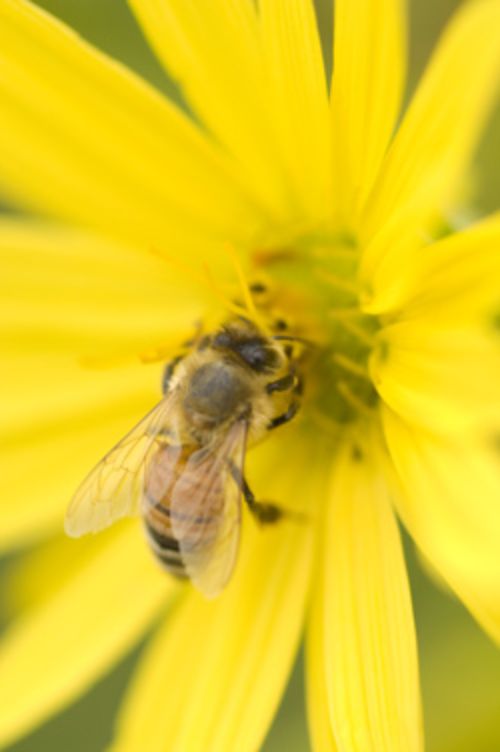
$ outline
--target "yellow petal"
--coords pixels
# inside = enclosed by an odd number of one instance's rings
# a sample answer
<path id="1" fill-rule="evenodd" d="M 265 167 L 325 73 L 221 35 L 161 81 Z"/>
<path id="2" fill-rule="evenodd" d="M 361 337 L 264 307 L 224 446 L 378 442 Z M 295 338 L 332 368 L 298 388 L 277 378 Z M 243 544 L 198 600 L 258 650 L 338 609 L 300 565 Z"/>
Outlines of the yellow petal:
<path id="1" fill-rule="evenodd" d="M 374 381 L 380 394 L 393 409 L 407 419 L 445 431 L 461 432 L 470 436 L 492 432 L 500 427 L 500 338 L 494 324 L 500 310 L 498 283 L 500 276 L 500 221 L 497 215 L 470 229 L 452 236 L 416 253 L 403 264 L 394 262 L 390 272 L 388 263 L 380 284 L 379 307 L 397 308 L 395 322 L 385 327 L 380 334 L 383 345 L 372 359 L 371 368 Z"/>
<path id="2" fill-rule="evenodd" d="M 110 242 L 95 234 L 24 219 L 4 219 L 0 220 L 0 335 L 3 343 L 9 341 L 20 349 L 66 352 L 76 357 L 99 356 L 105 362 L 121 352 L 130 360 L 138 362 L 140 354 L 171 340 L 174 334 L 180 344 L 183 334 L 192 333 L 207 297 L 205 291 L 167 262 L 140 249 Z"/>
<path id="3" fill-rule="evenodd" d="M 56 530 L 62 530 L 64 512 L 76 489 L 86 475 L 111 447 L 135 425 L 158 400 L 160 395 L 158 370 L 154 379 L 156 389 L 149 381 L 153 375 L 142 366 L 107 372 L 86 373 L 76 364 L 54 359 L 48 369 L 42 359 L 24 358 L 8 364 L 10 386 L 1 402 L 3 408 L 9 401 L 8 422 L 2 425 L 0 440 L 2 447 L 2 469 L 0 481 L 0 547 L 4 548 L 39 539 Z M 16 407 L 20 417 L 16 422 Z"/>
<path id="4" fill-rule="evenodd" d="M 180 343 L 193 333 L 203 295 L 195 305 L 190 287 L 174 277 L 171 268 L 151 254 L 145 254 L 136 249 L 113 244 L 91 234 L 18 219 L 0 221 L 0 338 L 2 342 L 2 368 L 0 374 L 0 393 L 2 460 L 0 507 L 1 512 L 0 541 L 1 547 L 44 536 L 56 526 L 60 529 L 63 512 L 75 490 L 90 468 L 159 400 L 162 363 L 142 364 L 153 348 L 161 349 L 165 360 L 177 353 Z"/>
<path id="5" fill-rule="evenodd" d="M 324 656 L 331 722 L 339 748 L 355 752 L 406 752 L 422 750 L 419 688 L 416 644 L 410 594 L 398 529 L 389 501 L 380 458 L 381 451 L 374 442 L 346 444 L 335 462 L 330 493 L 328 521 L 325 527 Z"/>
<path id="6" fill-rule="evenodd" d="M 487 310 L 488 306 L 499 306 L 498 286 L 497 281 L 500 271 L 500 261 L 497 249 L 500 241 L 500 213 L 492 216 L 436 242 L 424 244 L 421 238 L 401 239 L 391 244 L 390 233 L 382 233 L 367 254 L 376 246 L 384 254 L 371 269 L 365 260 L 365 277 L 370 287 L 370 295 L 364 302 L 365 311 L 376 314 L 398 314 L 408 318 L 422 313 L 430 314 L 456 321 L 470 318 L 471 311 Z M 384 235 L 384 244 L 378 242 Z"/>
<path id="7" fill-rule="evenodd" d="M 146 245 L 153 241 L 170 247 L 196 240 L 201 243 L 216 239 L 245 241 L 262 220 L 261 212 L 235 176 L 235 168 L 190 120 L 133 73 L 94 49 L 56 20 L 24 0 L 0 0 L 0 187 L 9 197 L 31 208 L 101 228 L 113 235 L 133 239 Z"/>
<path id="8" fill-rule="evenodd" d="M 269 103 L 279 138 L 278 146 L 287 168 L 297 204 L 306 220 L 319 222 L 328 220 L 333 209 L 331 194 L 331 150 L 327 88 L 321 48 L 312 0 L 261 0 L 260 5 L 263 52 L 267 67 Z"/>
<path id="9" fill-rule="evenodd" d="M 496 0 L 477 0 L 463 5 L 445 32 L 421 82 L 385 161 L 367 209 L 365 228 L 367 234 L 372 235 L 390 219 L 401 215 L 401 231 L 408 231 L 407 205 L 411 205 L 415 225 L 422 225 L 448 204 L 467 167 L 479 136 L 493 104 L 500 80 L 500 47 L 498 37 L 500 22 L 500 2 Z"/>
<path id="10" fill-rule="evenodd" d="M 85 555 L 85 542 L 74 543 L 75 556 L 82 558 L 80 568 L 66 581 L 62 571 L 63 583 L 47 599 L 22 614 L 3 635 L 0 644 L 0 671 L 2 679 L 0 686 L 0 744 L 6 744 L 64 706 L 82 692 L 115 662 L 144 632 L 172 590 L 172 582 L 159 571 L 151 558 L 137 525 L 131 524 L 102 537 L 102 545 L 90 555 Z M 60 573 L 57 566 L 50 576 L 57 579 Z"/>
<path id="11" fill-rule="evenodd" d="M 313 522 L 286 521 L 274 527 L 258 528 L 248 514 L 244 518 L 243 547 L 235 575 L 225 592 L 214 601 L 208 602 L 195 592 L 189 591 L 168 623 L 159 632 L 143 662 L 122 711 L 114 752 L 123 752 L 146 748 L 150 752 L 167 749 L 172 752 L 203 750 L 214 752 L 255 750 L 259 748 L 281 697 L 298 643 L 305 610 L 305 599 L 310 582 Z M 265 465 L 260 467 L 260 482 L 253 484 L 257 494 L 306 509 L 315 505 L 318 476 L 312 460 L 307 475 L 304 454 L 298 448 L 279 442 L 277 448 L 263 454 Z M 287 468 L 280 471 L 283 456 L 287 456 Z"/>
<path id="12" fill-rule="evenodd" d="M 371 374 L 377 390 L 387 404 L 406 420 L 446 433 L 452 432 L 470 440 L 486 441 L 489 434 L 492 438 L 500 426 L 500 338 L 494 331 L 466 325 L 444 323 L 436 316 L 429 315 L 388 327 L 382 332 L 384 347 L 371 363 Z"/>
<path id="13" fill-rule="evenodd" d="M 326 678 L 325 650 L 325 627 L 324 580 L 322 568 L 316 575 L 307 633 L 306 652 L 306 666 L 307 690 L 306 694 L 308 719 L 313 752 L 337 752 L 338 748 L 336 744 L 330 718 Z"/>
<path id="14" fill-rule="evenodd" d="M 496 640 L 500 642 L 500 556 L 498 546 L 500 538 L 500 508 L 498 501 L 500 490 L 500 464 L 497 457 L 492 457 L 487 452 L 469 444 L 439 437 L 403 421 L 386 408 L 383 413 L 385 435 L 393 465 L 398 511 L 418 545 L 431 564 L 456 592 L 483 626 Z"/>
<path id="15" fill-rule="evenodd" d="M 405 9 L 404 0 L 336 0 L 335 7 L 334 48 L 334 69 L 331 99 L 334 141 L 334 166 L 337 190 L 336 194 L 344 216 L 351 219 L 359 212 L 373 184 L 393 131 L 400 106 L 405 79 L 406 64 Z"/>
<path id="16" fill-rule="evenodd" d="M 131 6 L 160 59 L 181 87 L 193 109 L 214 134 L 230 149 L 259 190 L 280 211 L 286 203 L 286 187 L 282 165 L 277 157 L 275 136 L 271 123 L 267 97 L 265 73 L 260 48 L 259 31 L 256 10 L 251 0 L 204 0 L 195 4 L 179 0 L 128 0 Z"/>

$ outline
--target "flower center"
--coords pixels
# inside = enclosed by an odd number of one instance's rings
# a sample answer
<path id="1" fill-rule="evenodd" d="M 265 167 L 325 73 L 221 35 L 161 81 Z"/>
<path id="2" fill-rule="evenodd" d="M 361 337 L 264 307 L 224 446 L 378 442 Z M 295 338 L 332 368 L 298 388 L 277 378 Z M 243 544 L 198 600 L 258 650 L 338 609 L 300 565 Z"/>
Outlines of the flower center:
<path id="1" fill-rule="evenodd" d="M 270 278 L 272 286 L 276 287 L 276 298 L 292 331 L 311 340 L 314 344 L 310 356 L 305 359 L 305 380 L 308 393 L 304 411 L 339 429 L 372 413 L 379 399 L 369 375 L 368 362 L 371 353 L 377 342 L 376 337 L 379 326 L 377 318 L 363 314 L 359 304 L 360 292 L 358 282 L 359 250 L 353 237 L 340 235 L 306 237 L 289 248 L 261 250 L 254 253 L 255 266 Z"/>

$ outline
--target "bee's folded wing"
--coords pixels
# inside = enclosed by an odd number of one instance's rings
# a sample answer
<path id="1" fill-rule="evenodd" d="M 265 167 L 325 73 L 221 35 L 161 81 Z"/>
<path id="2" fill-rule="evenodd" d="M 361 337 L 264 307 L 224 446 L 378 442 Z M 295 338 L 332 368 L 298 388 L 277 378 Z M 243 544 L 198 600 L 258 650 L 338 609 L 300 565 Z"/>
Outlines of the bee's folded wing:
<path id="1" fill-rule="evenodd" d="M 208 599 L 218 595 L 227 583 L 235 566 L 239 545 L 241 521 L 241 492 L 239 479 L 243 478 L 243 468 L 247 430 L 247 422 L 239 421 L 231 427 L 225 437 L 212 448 L 193 453 L 172 492 L 170 513 L 173 533 L 177 540 L 185 569 L 193 583 Z"/>
<path id="2" fill-rule="evenodd" d="M 150 457 L 164 444 L 167 433 L 170 440 L 175 431 L 175 403 L 177 399 L 175 392 L 168 395 L 148 413 L 146 417 L 109 452 L 89 474 L 78 489 L 69 506 L 65 520 L 65 530 L 68 535 L 75 537 L 104 529 L 118 519 L 139 513 L 144 486 L 144 471 Z"/>

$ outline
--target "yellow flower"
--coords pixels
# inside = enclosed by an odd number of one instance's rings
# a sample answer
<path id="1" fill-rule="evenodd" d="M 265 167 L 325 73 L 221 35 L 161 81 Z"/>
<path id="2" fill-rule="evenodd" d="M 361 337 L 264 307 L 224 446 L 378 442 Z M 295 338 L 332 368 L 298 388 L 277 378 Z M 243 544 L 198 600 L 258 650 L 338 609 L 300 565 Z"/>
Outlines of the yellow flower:
<path id="1" fill-rule="evenodd" d="M 405 40 L 403 0 L 336 0 L 334 75 L 329 96 L 311 0 L 200 0 L 130 0 L 131 7 L 162 62 L 179 83 L 194 116 L 190 118 L 137 76 L 88 45 L 60 23 L 24 0 L 0 0 L 0 187 L 4 198 L 46 220 L 3 216 L 0 224 L 3 367 L 2 410 L 3 453 L 0 540 L 5 548 L 38 542 L 12 580 L 13 619 L 0 644 L 0 740 L 6 744 L 67 704 L 101 675 L 154 623 L 157 627 L 127 693 L 112 750 L 245 751 L 259 748 L 281 696 L 304 628 L 307 642 L 308 709 L 314 750 L 413 752 L 422 749 L 416 646 L 409 590 L 393 505 L 428 561 L 496 640 L 500 639 L 500 466 L 499 215 L 437 240 L 440 218 L 457 200 L 476 141 L 493 102 L 500 78 L 500 1 L 480 0 L 465 4 L 447 30 L 394 136 L 404 81 Z M 306 372 L 306 392 L 300 417 L 250 454 L 248 474 L 256 493 L 307 513 L 308 522 L 286 521 L 263 530 L 246 514 L 241 554 L 233 580 L 221 596 L 210 602 L 158 571 L 133 520 L 89 540 L 69 541 L 62 536 L 63 513 L 79 479 L 158 399 L 162 357 L 218 307 L 204 268 L 208 265 L 219 293 L 235 282 L 226 245 L 234 246 L 247 276 L 265 275 L 284 314 L 317 341 L 319 356 Z"/>

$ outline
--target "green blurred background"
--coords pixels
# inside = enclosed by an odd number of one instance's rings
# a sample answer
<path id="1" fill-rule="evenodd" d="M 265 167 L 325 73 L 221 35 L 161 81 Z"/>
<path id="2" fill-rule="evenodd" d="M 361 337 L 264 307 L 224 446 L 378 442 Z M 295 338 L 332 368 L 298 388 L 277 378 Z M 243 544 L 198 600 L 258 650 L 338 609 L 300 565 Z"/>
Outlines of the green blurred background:
<path id="1" fill-rule="evenodd" d="M 500 653 L 479 630 L 460 604 L 430 581 L 420 566 L 410 542 L 405 541 L 410 566 L 420 650 L 424 709 L 428 752 L 500 752 Z M 10 752 L 39 752 L 65 750 L 73 752 L 101 752 L 111 739 L 113 718 L 129 676 L 140 651 L 140 647 L 79 702 L 27 738 L 10 748 Z M 39 4 L 69 23 L 93 43 L 129 65 L 171 96 L 179 97 L 174 85 L 166 77 L 148 49 L 123 0 L 39 0 Z M 410 91 L 414 86 L 447 19 L 461 3 L 457 0 L 410 0 Z M 309 748 L 304 711 L 302 661 L 299 659 L 281 708 L 264 747 L 264 752 L 306 752 Z M 474 203 L 480 214 L 498 208 L 500 191 L 500 171 L 498 167 L 500 151 L 500 112 L 496 111 L 477 157 L 477 189 Z M 330 0 L 316 0 L 327 65 L 331 67 L 331 15 Z"/>

